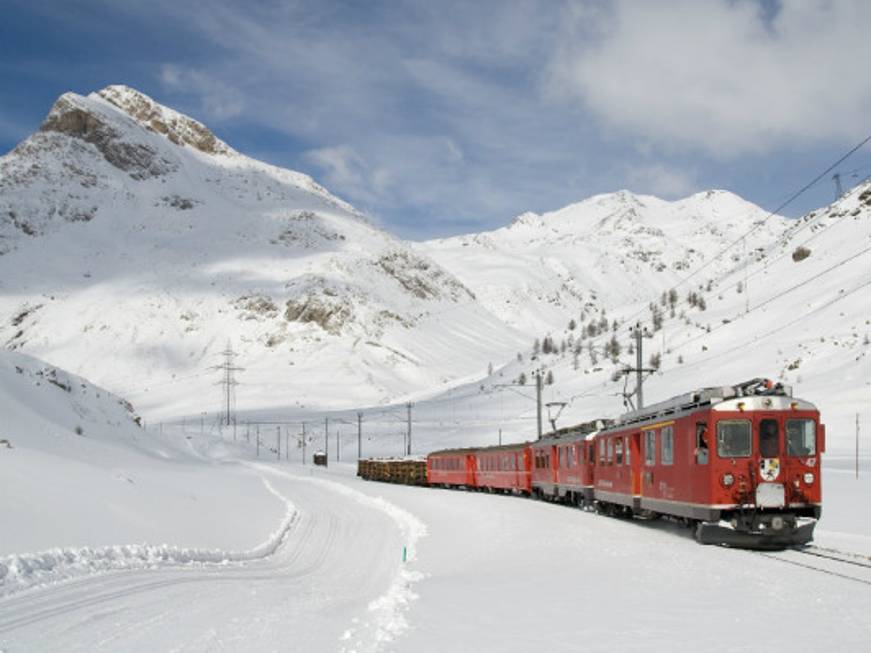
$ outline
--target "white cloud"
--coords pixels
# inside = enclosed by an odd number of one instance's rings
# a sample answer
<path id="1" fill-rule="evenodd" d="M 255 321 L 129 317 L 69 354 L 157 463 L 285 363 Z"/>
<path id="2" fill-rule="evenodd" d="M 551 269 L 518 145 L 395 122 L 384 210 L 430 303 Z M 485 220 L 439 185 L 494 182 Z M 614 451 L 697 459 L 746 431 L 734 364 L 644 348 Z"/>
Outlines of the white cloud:
<path id="1" fill-rule="evenodd" d="M 388 191 L 393 175 L 385 168 L 370 164 L 351 146 L 344 144 L 336 146 L 313 149 L 305 153 L 304 158 L 324 171 L 324 179 L 327 186 L 355 201 L 370 204 L 376 201 Z"/>
<path id="2" fill-rule="evenodd" d="M 689 149 L 725 159 L 747 153 L 765 153 L 777 147 L 856 141 L 865 135 L 871 110 L 871 77 L 866 73 L 871 50 L 868 26 L 871 22 L 871 2 L 854 0 L 783 3 L 773 16 L 766 16 L 758 3 L 747 0 L 675 0 L 659 2 L 619 1 L 605 9 L 576 5 L 568 12 L 554 62 L 552 83 L 562 92 L 579 96 L 605 127 L 667 149 Z"/>
<path id="3" fill-rule="evenodd" d="M 627 185 L 636 192 L 646 194 L 652 194 L 667 199 L 683 198 L 699 190 L 696 183 L 691 175 L 681 170 L 659 163 L 629 168 L 626 172 Z"/>
<path id="4" fill-rule="evenodd" d="M 245 103 L 238 91 L 221 81 L 195 69 L 171 64 L 166 64 L 161 67 L 159 78 L 162 86 L 167 90 L 177 93 L 187 94 L 196 96 L 201 104 L 201 108 L 208 117 L 215 120 L 224 120 L 241 114 L 245 107 Z"/>

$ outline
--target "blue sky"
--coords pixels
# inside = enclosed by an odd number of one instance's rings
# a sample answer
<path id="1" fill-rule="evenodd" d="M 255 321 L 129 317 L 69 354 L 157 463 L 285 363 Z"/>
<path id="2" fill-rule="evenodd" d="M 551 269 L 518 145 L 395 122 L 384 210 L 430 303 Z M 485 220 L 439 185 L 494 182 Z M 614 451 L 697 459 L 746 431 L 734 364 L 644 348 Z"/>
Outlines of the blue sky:
<path id="1" fill-rule="evenodd" d="M 552 210 L 598 193 L 624 189 L 673 199 L 711 188 L 725 188 L 771 210 L 871 132 L 870 3 L 863 0 L 778 2 L 753 0 L 569 1 L 378 1 L 350 0 L 151 2 L 0 0 L 0 151 L 6 152 L 36 129 L 57 96 L 69 90 L 85 94 L 115 83 L 126 84 L 202 121 L 231 146 L 251 156 L 307 173 L 399 235 L 418 239 L 497 228 L 523 212 Z M 796 215 L 831 201 L 834 186 L 829 176 L 784 212 Z M 864 148 L 840 168 L 846 186 L 871 173 L 871 148 Z"/>

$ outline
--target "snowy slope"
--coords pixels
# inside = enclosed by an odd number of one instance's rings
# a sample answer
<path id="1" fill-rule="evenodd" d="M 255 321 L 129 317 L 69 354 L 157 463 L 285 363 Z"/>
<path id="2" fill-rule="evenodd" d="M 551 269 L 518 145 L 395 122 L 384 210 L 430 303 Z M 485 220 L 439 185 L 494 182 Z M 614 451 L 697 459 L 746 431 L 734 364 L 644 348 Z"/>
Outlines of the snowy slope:
<path id="1" fill-rule="evenodd" d="M 493 337 L 476 345 L 487 356 L 516 344 L 518 337 L 475 303 L 473 294 L 449 273 L 392 236 L 376 228 L 305 175 L 257 162 L 236 152 L 200 124 L 127 87 L 111 87 L 85 97 L 67 93 L 57 101 L 39 131 L 0 160 L 0 342 L 6 348 L 23 350 L 82 374 L 132 400 L 146 415 L 200 413 L 206 396 L 219 402 L 218 375 L 210 368 L 223 362 L 219 354 L 230 342 L 247 374 L 238 391 L 238 403 L 262 407 L 291 400 L 300 405 L 380 401 L 480 367 L 468 358 L 443 362 L 469 332 L 488 332 Z M 310 381 L 326 374 L 344 387 L 325 393 Z"/>
<path id="2" fill-rule="evenodd" d="M 0 522 L 0 558 L 11 553 L 38 552 L 51 547 L 98 547 L 120 543 L 219 548 L 247 550 L 260 543 L 276 527 L 285 511 L 284 503 L 272 496 L 258 475 L 217 464 L 229 454 L 225 445 L 204 443 L 195 447 L 186 438 L 164 438 L 144 430 L 129 403 L 80 377 L 18 352 L 0 352 Z M 226 510 L 244 510 L 250 519 L 247 530 L 226 529 Z M 4 568 L 0 564 L 0 587 L 7 581 Z M 88 560 L 76 560 L 87 567 Z"/>

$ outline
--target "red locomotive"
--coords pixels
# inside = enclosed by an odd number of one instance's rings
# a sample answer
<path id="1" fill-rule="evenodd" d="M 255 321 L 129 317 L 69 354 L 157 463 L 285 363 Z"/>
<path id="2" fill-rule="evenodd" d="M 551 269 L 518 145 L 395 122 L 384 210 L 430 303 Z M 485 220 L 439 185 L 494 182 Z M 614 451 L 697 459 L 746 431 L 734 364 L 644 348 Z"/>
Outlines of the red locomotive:
<path id="1" fill-rule="evenodd" d="M 427 477 L 429 484 L 522 494 L 594 509 L 604 513 L 650 519 L 666 515 L 695 526 L 695 537 L 700 543 L 765 548 L 809 543 L 821 511 L 820 456 L 825 450 L 825 428 L 814 405 L 792 397 L 790 388 L 760 378 L 734 386 L 707 388 L 625 414 L 615 422 L 596 422 L 558 431 L 536 442 L 486 448 L 437 451 L 427 457 Z"/>

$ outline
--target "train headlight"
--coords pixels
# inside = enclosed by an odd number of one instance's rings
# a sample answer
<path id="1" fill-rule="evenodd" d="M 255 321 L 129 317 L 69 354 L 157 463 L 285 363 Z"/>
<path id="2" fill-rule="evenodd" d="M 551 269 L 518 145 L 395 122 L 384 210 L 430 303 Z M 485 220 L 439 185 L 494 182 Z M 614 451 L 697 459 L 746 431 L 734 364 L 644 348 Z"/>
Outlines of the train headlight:
<path id="1" fill-rule="evenodd" d="M 773 517 L 771 521 L 771 525 L 774 530 L 781 530 L 784 525 L 784 518 L 778 515 Z"/>
<path id="2" fill-rule="evenodd" d="M 803 479 L 806 485 L 812 485 L 815 479 L 814 474 L 810 472 L 806 472 L 804 475 Z"/>
<path id="3" fill-rule="evenodd" d="M 726 487 L 733 485 L 734 481 L 734 477 L 731 473 L 727 473 L 723 475 L 722 480 L 723 485 Z"/>

